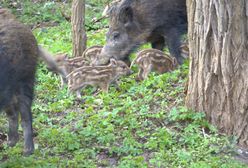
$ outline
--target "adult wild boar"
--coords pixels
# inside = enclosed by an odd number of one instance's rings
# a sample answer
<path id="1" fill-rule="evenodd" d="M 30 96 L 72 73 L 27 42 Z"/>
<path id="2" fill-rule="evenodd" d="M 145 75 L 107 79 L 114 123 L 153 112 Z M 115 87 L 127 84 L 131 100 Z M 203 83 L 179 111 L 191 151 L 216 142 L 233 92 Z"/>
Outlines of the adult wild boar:
<path id="1" fill-rule="evenodd" d="M 24 140 L 24 154 L 28 155 L 32 153 L 34 149 L 34 145 L 32 135 L 33 135 L 31 107 L 33 98 L 33 89 L 35 80 L 35 76 L 37 61 L 40 56 L 48 65 L 51 69 L 59 73 L 63 73 L 56 65 L 56 64 L 52 58 L 45 50 L 38 46 L 36 40 L 31 31 L 31 30 L 21 23 L 17 21 L 13 15 L 6 9 L 0 9 L 0 80 L 0 110 L 4 110 L 9 118 L 8 144 L 13 147 L 17 142 L 19 138 L 18 135 L 18 117 L 20 113 L 23 130 Z"/>
<path id="2" fill-rule="evenodd" d="M 175 57 L 180 64 L 183 62 L 183 58 L 180 53 L 180 39 L 181 35 L 187 32 L 187 21 L 186 4 L 186 0 L 122 0 L 120 3 L 112 7 L 110 14 L 109 29 L 106 35 L 106 44 L 102 50 L 99 59 L 95 64 L 106 64 L 110 58 L 114 58 L 129 62 L 129 58 L 128 57 L 131 52 L 143 43 L 150 42 L 153 48 L 161 50 L 167 45 L 169 49 L 171 55 Z"/>

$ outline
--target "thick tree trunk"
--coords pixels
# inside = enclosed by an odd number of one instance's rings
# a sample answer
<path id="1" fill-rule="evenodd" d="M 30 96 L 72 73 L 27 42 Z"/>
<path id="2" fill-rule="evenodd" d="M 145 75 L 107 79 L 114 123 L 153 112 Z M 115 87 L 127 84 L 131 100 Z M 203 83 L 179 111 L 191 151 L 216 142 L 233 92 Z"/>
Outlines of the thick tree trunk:
<path id="1" fill-rule="evenodd" d="M 235 135 L 238 139 L 239 144 L 243 147 L 248 147 L 248 0 L 187 0 L 189 27 L 189 31 L 190 65 L 190 69 L 188 91 L 186 101 L 187 106 L 197 111 L 204 111 L 210 122 L 217 126 L 221 132 L 224 132 L 230 135 Z"/>
<path id="2" fill-rule="evenodd" d="M 82 55 L 83 52 L 86 48 L 86 44 L 87 38 L 84 23 L 85 25 L 85 0 L 73 0 L 72 7 L 72 16 L 71 20 L 72 26 L 72 31 L 73 49 L 73 57 L 83 56 Z"/>

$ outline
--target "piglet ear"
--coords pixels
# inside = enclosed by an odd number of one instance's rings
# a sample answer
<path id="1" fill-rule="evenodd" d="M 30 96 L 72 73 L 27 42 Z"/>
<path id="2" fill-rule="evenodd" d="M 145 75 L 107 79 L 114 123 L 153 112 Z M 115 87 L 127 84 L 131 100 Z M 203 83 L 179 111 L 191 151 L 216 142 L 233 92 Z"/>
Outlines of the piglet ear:
<path id="1" fill-rule="evenodd" d="M 61 60 L 68 60 L 69 59 L 68 54 L 64 54 L 61 56 Z"/>
<path id="2" fill-rule="evenodd" d="M 64 57 L 64 59 L 69 59 L 68 54 L 65 54 Z"/>
<path id="3" fill-rule="evenodd" d="M 113 58 L 110 59 L 110 64 L 116 66 L 117 65 L 117 61 Z"/>
<path id="4" fill-rule="evenodd" d="M 131 6 L 124 6 L 120 8 L 119 14 L 119 18 L 121 22 L 125 24 L 129 23 L 133 21 L 133 10 Z"/>

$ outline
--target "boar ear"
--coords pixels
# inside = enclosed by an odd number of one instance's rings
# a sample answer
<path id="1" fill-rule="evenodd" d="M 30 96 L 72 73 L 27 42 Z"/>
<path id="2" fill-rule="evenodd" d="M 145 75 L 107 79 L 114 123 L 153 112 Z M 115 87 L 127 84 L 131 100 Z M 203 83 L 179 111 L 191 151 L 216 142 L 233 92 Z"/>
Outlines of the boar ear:
<path id="1" fill-rule="evenodd" d="M 110 64 L 115 66 L 116 64 L 117 66 L 117 61 L 113 58 L 110 59 Z"/>
<path id="2" fill-rule="evenodd" d="M 61 60 L 68 60 L 68 55 L 66 54 L 64 54 L 61 56 Z"/>
<path id="3" fill-rule="evenodd" d="M 68 55 L 66 54 L 65 53 L 63 57 L 65 58 L 63 59 L 68 59 Z"/>
<path id="4" fill-rule="evenodd" d="M 67 54 L 66 53 L 65 59 L 69 59 L 69 55 Z"/>
<path id="5" fill-rule="evenodd" d="M 126 24 L 130 22 L 132 22 L 133 18 L 133 11 L 131 7 L 129 6 L 125 6 L 121 8 L 119 14 L 119 18 L 122 23 Z"/>

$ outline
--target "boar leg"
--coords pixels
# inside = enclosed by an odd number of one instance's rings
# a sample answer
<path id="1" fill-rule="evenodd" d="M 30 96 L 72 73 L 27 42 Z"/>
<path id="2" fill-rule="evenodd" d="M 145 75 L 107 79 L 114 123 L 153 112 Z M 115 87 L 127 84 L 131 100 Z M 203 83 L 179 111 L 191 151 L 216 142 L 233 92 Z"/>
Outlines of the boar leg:
<path id="1" fill-rule="evenodd" d="M 75 90 L 69 89 L 67 93 L 67 94 L 71 94 L 75 92 L 76 94 L 77 99 L 81 99 L 81 92 L 80 91 L 81 89 L 80 88 Z"/>
<path id="2" fill-rule="evenodd" d="M 76 91 L 76 95 L 77 99 L 81 99 L 82 98 L 81 94 L 81 90 L 85 88 L 86 86 L 86 84 L 82 84 Z"/>
<path id="3" fill-rule="evenodd" d="M 66 78 L 64 78 L 64 77 L 60 75 L 61 84 L 61 88 L 63 88 L 67 82 Z"/>
<path id="4" fill-rule="evenodd" d="M 152 71 L 152 64 L 150 59 L 144 59 L 142 65 L 141 70 L 142 68 L 142 72 L 143 73 L 139 74 L 142 80 L 146 79 L 151 71 Z"/>
<path id="5" fill-rule="evenodd" d="M 144 72 L 143 68 L 139 68 L 139 70 L 138 74 L 136 78 L 136 81 L 139 81 L 144 80 L 142 76 L 142 75 Z"/>
<path id="6" fill-rule="evenodd" d="M 150 64 L 146 67 L 145 68 L 145 69 L 141 75 L 143 80 L 147 78 L 152 69 L 152 65 Z"/>
<path id="7" fill-rule="evenodd" d="M 118 79 L 115 80 L 110 83 L 115 87 L 117 91 L 120 91 L 121 90 L 119 86 L 120 82 L 119 83 Z"/>
<path id="8" fill-rule="evenodd" d="M 31 108 L 33 96 L 33 81 L 32 81 L 28 84 L 23 84 L 23 85 L 20 89 L 20 93 L 18 99 L 19 106 L 21 115 L 21 122 L 23 130 L 24 140 L 24 155 L 29 155 L 33 153 L 34 149 L 33 137 L 32 121 L 32 117 Z"/>
<path id="9" fill-rule="evenodd" d="M 157 49 L 163 51 L 163 50 L 165 46 L 165 41 L 163 37 L 157 37 L 159 38 L 155 41 L 151 43 L 152 48 Z"/>
<path id="10" fill-rule="evenodd" d="M 126 57 L 122 59 L 123 63 L 124 61 L 126 65 L 130 67 L 131 63 L 130 58 L 128 57 Z"/>
<path id="11" fill-rule="evenodd" d="M 108 93 L 109 86 L 108 82 L 107 84 L 103 83 L 100 85 L 101 90 L 106 93 Z"/>
<path id="12" fill-rule="evenodd" d="M 77 99 L 81 99 L 82 98 L 81 93 L 79 88 L 77 91 L 76 89 L 76 95 Z"/>
<path id="13" fill-rule="evenodd" d="M 18 110 L 16 104 L 12 103 L 14 104 L 12 104 L 7 108 L 5 110 L 8 117 L 9 123 L 8 141 L 8 145 L 12 147 L 15 146 L 19 139 L 18 130 L 18 113 L 19 115 Z"/>
<path id="14" fill-rule="evenodd" d="M 179 30 L 175 28 L 173 28 L 166 33 L 167 34 L 168 44 L 169 51 L 172 56 L 176 58 L 179 64 L 182 64 L 184 59 L 183 58 L 181 55 L 180 48 L 180 37 Z"/>

